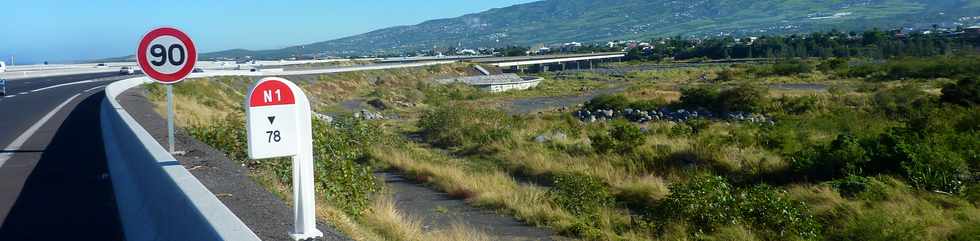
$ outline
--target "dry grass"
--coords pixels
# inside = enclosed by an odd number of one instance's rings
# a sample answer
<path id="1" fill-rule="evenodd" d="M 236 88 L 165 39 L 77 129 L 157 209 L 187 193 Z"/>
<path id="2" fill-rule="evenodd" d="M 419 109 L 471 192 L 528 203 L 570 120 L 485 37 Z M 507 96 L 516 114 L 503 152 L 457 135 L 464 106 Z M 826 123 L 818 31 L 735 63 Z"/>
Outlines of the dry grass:
<path id="1" fill-rule="evenodd" d="M 824 185 L 802 186 L 794 186 L 787 189 L 791 197 L 806 202 L 817 216 L 829 219 L 831 235 L 844 237 L 890 236 L 907 239 L 936 240 L 944 240 L 955 230 L 980 220 L 980 209 L 958 198 L 942 194 L 915 190 L 898 180 L 888 177 L 877 177 L 873 188 L 874 196 L 866 196 L 853 199 L 842 198 L 836 191 Z"/>
<path id="2" fill-rule="evenodd" d="M 493 239 L 488 235 L 462 224 L 456 223 L 447 228 L 427 232 L 423 230 L 423 226 L 421 222 L 411 217 L 407 216 L 397 209 L 394 201 L 389 196 L 384 196 L 376 199 L 371 209 L 363 219 L 365 224 L 371 227 L 381 235 L 384 240 L 403 241 L 488 241 Z"/>
<path id="3" fill-rule="evenodd" d="M 372 156 L 385 162 L 393 167 L 403 171 L 419 180 L 425 181 L 454 196 L 465 199 L 470 203 L 477 206 L 494 208 L 511 214 L 524 221 L 536 226 L 550 226 L 558 230 L 566 230 L 574 223 L 575 217 L 551 203 L 544 188 L 520 184 L 507 174 L 499 171 L 466 172 L 462 166 L 461 160 L 443 156 L 413 145 L 404 148 L 378 147 L 371 150 Z"/>

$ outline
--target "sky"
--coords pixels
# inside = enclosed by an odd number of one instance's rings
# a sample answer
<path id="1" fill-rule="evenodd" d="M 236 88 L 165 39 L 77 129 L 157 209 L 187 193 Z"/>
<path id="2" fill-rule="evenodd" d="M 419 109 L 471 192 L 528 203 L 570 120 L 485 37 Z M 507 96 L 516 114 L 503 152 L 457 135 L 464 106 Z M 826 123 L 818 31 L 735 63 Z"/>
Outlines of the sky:
<path id="1" fill-rule="evenodd" d="M 530 0 L 376 0 L 264 1 L 242 0 L 236 1 L 214 0 L 120 1 L 114 0 L 90 1 L 68 0 L 10 0 L 0 2 L 0 59 L 9 63 L 11 54 L 15 57 L 15 63 L 65 62 L 132 55 L 140 38 L 153 27 L 172 26 L 183 30 L 192 38 L 201 53 L 238 48 L 253 49 L 274 49 L 340 38 L 392 26 L 411 25 L 434 19 L 457 17 L 465 14 L 534 1 Z"/>

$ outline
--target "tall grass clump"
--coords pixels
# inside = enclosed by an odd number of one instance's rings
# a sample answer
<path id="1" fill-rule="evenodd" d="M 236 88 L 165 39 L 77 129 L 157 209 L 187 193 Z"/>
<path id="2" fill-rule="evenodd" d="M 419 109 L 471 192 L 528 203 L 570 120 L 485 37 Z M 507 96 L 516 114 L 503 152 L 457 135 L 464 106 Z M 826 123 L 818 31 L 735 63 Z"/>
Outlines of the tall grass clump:
<path id="1" fill-rule="evenodd" d="M 456 147 L 477 147 L 512 136 L 512 130 L 520 126 L 521 120 L 510 116 L 501 111 L 475 108 L 461 105 L 454 105 L 441 107 L 425 112 L 420 119 L 418 124 L 425 139 L 429 142 L 445 148 Z"/>

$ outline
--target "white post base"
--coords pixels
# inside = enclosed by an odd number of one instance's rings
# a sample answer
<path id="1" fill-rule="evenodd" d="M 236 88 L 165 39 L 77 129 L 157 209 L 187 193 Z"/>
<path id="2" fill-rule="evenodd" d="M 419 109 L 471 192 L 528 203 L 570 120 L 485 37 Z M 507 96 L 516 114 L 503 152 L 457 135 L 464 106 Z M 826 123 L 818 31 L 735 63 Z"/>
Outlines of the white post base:
<path id="1" fill-rule="evenodd" d="M 301 234 L 291 233 L 289 234 L 292 239 L 297 241 L 304 240 L 312 238 L 316 238 L 323 237 L 323 233 L 317 229 L 313 229 L 308 233 Z"/>

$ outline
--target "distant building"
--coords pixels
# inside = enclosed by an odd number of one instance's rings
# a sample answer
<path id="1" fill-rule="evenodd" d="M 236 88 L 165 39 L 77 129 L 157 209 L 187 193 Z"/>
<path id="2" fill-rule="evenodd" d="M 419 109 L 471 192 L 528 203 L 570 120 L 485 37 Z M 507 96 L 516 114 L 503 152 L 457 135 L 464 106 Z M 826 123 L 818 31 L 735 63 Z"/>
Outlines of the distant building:
<path id="1" fill-rule="evenodd" d="M 980 25 L 976 25 L 974 26 L 968 27 L 963 29 L 964 34 L 968 36 L 980 36 Z"/>
<path id="2" fill-rule="evenodd" d="M 495 93 L 498 92 L 503 92 L 511 90 L 524 90 L 536 87 L 540 83 L 542 79 L 537 77 L 522 77 L 515 74 L 500 74 L 496 75 L 485 75 L 453 78 L 437 80 L 434 82 L 442 84 L 462 83 L 476 87 L 481 90 Z"/>

